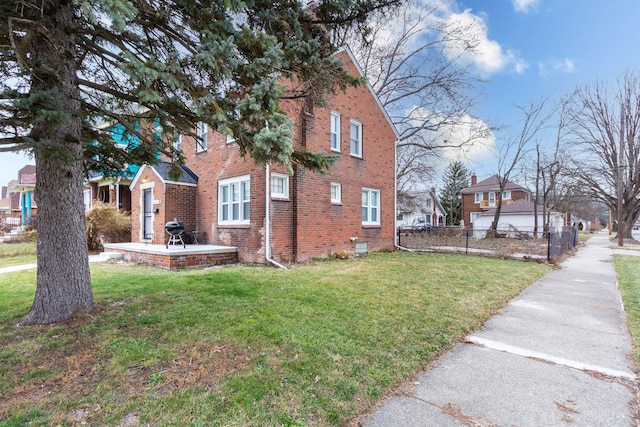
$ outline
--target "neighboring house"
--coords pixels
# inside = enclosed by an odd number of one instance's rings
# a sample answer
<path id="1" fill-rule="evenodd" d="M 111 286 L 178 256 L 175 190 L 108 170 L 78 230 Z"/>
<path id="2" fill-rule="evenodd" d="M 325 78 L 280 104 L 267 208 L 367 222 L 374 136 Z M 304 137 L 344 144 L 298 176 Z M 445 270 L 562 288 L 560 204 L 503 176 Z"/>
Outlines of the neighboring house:
<path id="1" fill-rule="evenodd" d="M 131 212 L 131 195 L 130 186 L 134 174 L 128 171 L 117 177 L 105 177 L 101 174 L 90 171 L 88 180 L 85 184 L 84 189 L 84 201 L 85 209 L 91 208 L 94 201 L 113 204 L 124 211 Z"/>
<path id="2" fill-rule="evenodd" d="M 462 197 L 462 218 L 465 225 L 475 224 L 475 220 L 491 209 L 495 209 L 497 205 L 498 195 L 500 188 L 500 176 L 494 175 L 477 183 L 477 178 L 475 174 L 471 176 L 471 185 L 461 191 Z M 504 206 L 519 200 L 531 200 L 531 193 L 525 188 L 508 180 L 503 192 L 502 197 L 503 213 L 504 211 Z"/>
<path id="3" fill-rule="evenodd" d="M 132 180 L 139 168 L 137 165 L 127 165 L 125 169 L 116 176 L 106 176 L 102 173 L 98 171 L 89 171 L 88 179 L 85 184 L 83 192 L 85 209 L 90 209 L 94 201 L 113 204 L 119 209 L 129 212 L 131 211 L 131 194 L 130 187 Z M 134 147 L 139 144 L 139 137 L 130 133 L 126 133 L 123 125 L 119 124 L 116 125 L 105 123 L 97 127 L 99 128 L 108 129 L 112 132 L 112 137 L 118 147 L 124 150 L 130 147 Z"/>
<path id="4" fill-rule="evenodd" d="M 425 224 L 425 226 L 445 226 L 447 213 L 440 202 L 440 200 L 436 193 L 436 190 L 433 186 L 429 191 L 412 193 L 406 197 L 400 202 L 398 202 L 398 214 L 396 220 L 396 228 L 405 229 L 413 227 L 417 224 Z"/>
<path id="5" fill-rule="evenodd" d="M 531 235 L 534 229 L 535 223 L 534 203 L 527 200 L 521 199 L 502 206 L 501 212 L 498 224 L 498 232 L 507 233 L 507 237 L 518 237 L 518 233 L 525 233 Z M 542 237 L 544 233 L 545 225 L 544 221 L 548 221 L 550 232 L 555 233 L 561 232 L 565 224 L 565 214 L 550 210 L 543 215 L 545 208 L 539 204 L 537 208 L 538 224 L 538 237 Z M 494 218 L 495 208 L 483 212 L 475 218 L 473 225 L 474 237 L 479 238 L 484 237 Z"/>
<path id="6" fill-rule="evenodd" d="M 0 218 L 7 218 L 11 216 L 11 201 L 8 190 L 8 186 L 2 186 L 0 196 Z"/>
<path id="7" fill-rule="evenodd" d="M 395 149 L 398 133 L 369 84 L 364 84 L 335 94 L 329 99 L 327 108 L 310 108 L 305 101 L 283 103 L 283 108 L 295 122 L 293 143 L 295 148 L 337 156 L 337 160 L 326 175 L 316 174 L 296 164 L 291 175 L 283 167 L 276 165 L 258 168 L 251 159 L 241 157 L 232 137 L 216 133 L 203 124 L 197 126 L 197 140 L 187 136 L 177 139 L 186 161 L 178 179 L 169 179 L 168 163 L 141 167 L 131 183 L 132 201 L 132 241 L 162 244 L 168 240 L 164 227 L 166 222 L 175 219 L 183 222 L 187 233 L 195 231 L 205 243 L 237 247 L 239 260 L 244 262 L 287 261 L 300 261 L 344 251 L 354 253 L 393 248 L 395 235 Z M 364 76 L 350 51 L 345 48 L 336 54 L 353 75 Z"/>
<path id="8" fill-rule="evenodd" d="M 33 225 L 33 219 L 37 213 L 37 206 L 34 193 L 36 182 L 36 169 L 35 165 L 26 165 L 18 171 L 18 179 L 10 182 L 8 186 L 8 195 L 10 199 L 11 216 L 20 219 L 19 224 L 24 227 L 25 226 Z"/>

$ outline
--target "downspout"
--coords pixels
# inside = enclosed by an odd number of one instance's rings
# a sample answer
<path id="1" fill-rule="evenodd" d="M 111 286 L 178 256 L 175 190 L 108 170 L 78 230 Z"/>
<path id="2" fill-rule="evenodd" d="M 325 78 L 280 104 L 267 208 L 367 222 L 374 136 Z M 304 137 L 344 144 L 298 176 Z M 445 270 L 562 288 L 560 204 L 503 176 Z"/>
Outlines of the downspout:
<path id="1" fill-rule="evenodd" d="M 270 165 L 271 164 L 267 163 L 265 169 L 265 260 L 275 266 L 279 268 L 287 270 L 287 268 L 281 264 L 277 262 L 271 258 L 270 241 L 270 175 Z"/>
<path id="2" fill-rule="evenodd" d="M 393 217 L 394 239 L 394 244 L 395 248 L 404 251 L 412 252 L 416 252 L 416 250 L 403 247 L 398 244 L 398 238 L 397 217 L 397 156 L 397 145 L 400 140 L 396 140 L 394 144 L 394 171 L 393 169 L 394 177 L 394 208 Z"/>

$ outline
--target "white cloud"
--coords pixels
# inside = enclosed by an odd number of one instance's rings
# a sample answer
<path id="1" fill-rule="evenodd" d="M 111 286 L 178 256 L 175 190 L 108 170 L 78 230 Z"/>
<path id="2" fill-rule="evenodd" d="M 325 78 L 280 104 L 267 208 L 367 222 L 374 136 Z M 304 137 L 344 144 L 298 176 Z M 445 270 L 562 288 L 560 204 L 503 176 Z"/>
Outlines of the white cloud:
<path id="1" fill-rule="evenodd" d="M 469 50 L 467 40 L 448 40 L 448 47 L 445 53 L 450 60 L 457 58 L 463 63 L 471 64 L 483 74 L 490 75 L 506 70 L 511 70 L 521 75 L 530 65 L 514 50 L 504 50 L 498 42 L 489 38 L 487 24 L 482 16 L 473 14 L 469 8 L 461 13 L 451 13 L 447 18 L 447 24 L 460 29 L 469 35 L 468 39 L 476 46 Z"/>
<path id="2" fill-rule="evenodd" d="M 524 13 L 528 13 L 530 9 L 535 9 L 537 6 L 540 0 L 512 0 L 513 5 L 515 10 L 518 12 Z"/>
<path id="3" fill-rule="evenodd" d="M 554 72 L 558 72 L 562 73 L 569 74 L 576 72 L 576 67 L 574 61 L 568 58 L 564 58 L 562 59 L 557 59 L 541 62 L 538 64 L 539 74 L 542 77 L 546 77 Z"/>
<path id="4" fill-rule="evenodd" d="M 468 164 L 496 162 L 496 137 L 487 124 L 482 120 L 472 116 L 467 113 L 463 113 L 452 121 L 456 125 L 442 125 L 438 130 L 422 136 L 429 139 L 429 143 L 434 146 L 447 146 L 447 148 L 442 148 L 438 152 L 444 165 L 454 160 L 459 160 Z M 445 120 L 445 116 L 437 112 L 431 112 L 421 108 L 415 107 L 407 110 L 407 115 L 414 121 L 413 125 L 419 126 L 426 120 L 435 123 Z M 446 120 L 451 121 L 451 116 Z"/>

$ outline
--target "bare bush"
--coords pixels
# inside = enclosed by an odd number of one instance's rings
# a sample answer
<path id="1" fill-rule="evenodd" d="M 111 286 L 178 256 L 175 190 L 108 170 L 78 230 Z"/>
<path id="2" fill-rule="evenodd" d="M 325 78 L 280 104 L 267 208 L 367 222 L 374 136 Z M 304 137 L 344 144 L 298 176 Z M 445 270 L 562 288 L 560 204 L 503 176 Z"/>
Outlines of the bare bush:
<path id="1" fill-rule="evenodd" d="M 131 240 L 131 217 L 123 211 L 116 208 L 114 205 L 100 202 L 94 202 L 94 206 L 86 213 L 86 229 L 88 248 L 91 251 L 101 250 L 104 243 L 127 242 Z"/>

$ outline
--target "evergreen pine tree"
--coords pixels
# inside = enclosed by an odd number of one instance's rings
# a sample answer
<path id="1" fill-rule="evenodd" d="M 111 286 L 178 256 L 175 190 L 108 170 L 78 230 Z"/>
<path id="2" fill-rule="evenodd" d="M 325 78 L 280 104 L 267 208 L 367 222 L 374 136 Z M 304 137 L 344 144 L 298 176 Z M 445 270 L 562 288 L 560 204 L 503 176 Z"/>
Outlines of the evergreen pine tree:
<path id="1" fill-rule="evenodd" d="M 469 186 L 469 182 L 470 172 L 462 162 L 458 161 L 454 161 L 449 163 L 443 174 L 443 180 L 444 184 L 441 190 L 440 201 L 447 213 L 447 225 L 458 225 L 462 217 L 462 207 L 461 190 Z"/>

